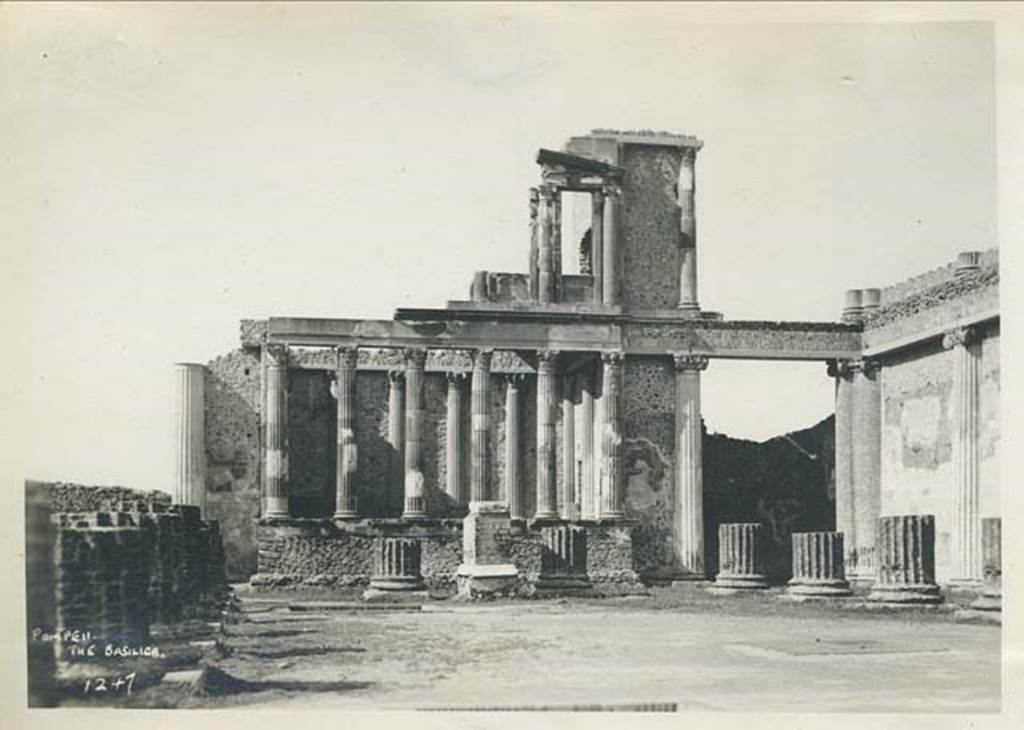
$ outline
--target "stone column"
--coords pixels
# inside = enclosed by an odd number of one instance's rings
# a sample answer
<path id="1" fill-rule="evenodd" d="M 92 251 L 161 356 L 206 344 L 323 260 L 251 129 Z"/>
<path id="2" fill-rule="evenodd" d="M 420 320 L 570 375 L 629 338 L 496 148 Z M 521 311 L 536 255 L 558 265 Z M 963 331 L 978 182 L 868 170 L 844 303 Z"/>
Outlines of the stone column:
<path id="1" fill-rule="evenodd" d="M 206 512 L 206 482 L 205 406 L 204 391 L 205 368 L 202 364 L 178 363 L 175 367 L 176 391 L 175 411 L 176 445 L 175 481 L 173 494 L 175 503 L 198 506 L 204 516 Z"/>
<path id="2" fill-rule="evenodd" d="M 419 348 L 407 348 L 404 353 L 406 365 L 406 405 L 404 499 L 403 518 L 412 518 L 425 517 L 427 513 L 424 477 L 422 469 L 422 427 L 424 412 L 423 382 L 426 350 Z"/>
<path id="3" fill-rule="evenodd" d="M 853 475 L 853 437 L 852 432 L 853 408 L 852 371 L 847 360 L 831 361 L 828 366 L 828 375 L 835 378 L 834 457 L 834 481 L 836 529 L 844 536 L 844 565 L 852 565 L 856 559 L 851 553 L 857 544 Z"/>
<path id="4" fill-rule="evenodd" d="M 337 358 L 335 392 L 337 405 L 336 504 L 334 518 L 341 520 L 358 518 L 356 487 L 357 467 L 357 443 L 355 431 L 356 387 L 357 355 L 358 349 L 354 347 L 340 347 L 336 349 Z"/>
<path id="5" fill-rule="evenodd" d="M 423 589 L 423 581 L 421 573 L 421 543 L 417 539 L 393 537 L 380 537 L 374 546 L 373 574 L 368 587 L 381 591 L 406 591 Z"/>
<path id="6" fill-rule="evenodd" d="M 674 354 L 676 403 L 675 407 L 676 471 L 675 528 L 677 549 L 682 578 L 702 579 L 706 577 L 704 559 L 702 436 L 701 397 L 701 373 L 708 365 L 708 357 L 686 354 Z"/>
<path id="7" fill-rule="evenodd" d="M 591 236 L 591 266 L 593 281 L 593 302 L 600 305 L 603 301 L 603 254 L 604 248 L 603 244 L 604 238 L 604 191 L 596 190 L 591 193 L 592 211 Z"/>
<path id="8" fill-rule="evenodd" d="M 287 375 L 288 359 L 287 348 L 279 345 L 268 345 L 264 348 L 265 370 L 265 418 L 266 440 L 264 455 L 264 516 L 276 518 L 289 516 L 288 493 Z"/>
<path id="9" fill-rule="evenodd" d="M 621 402 L 622 376 L 624 356 L 622 352 L 603 352 L 602 356 L 603 368 L 603 391 L 602 396 L 604 420 L 602 438 L 602 451 L 605 462 L 604 474 L 605 478 L 601 495 L 600 517 L 604 519 L 616 519 L 624 517 L 623 505 L 624 499 L 624 448 L 622 432 L 622 415 Z"/>
<path id="10" fill-rule="evenodd" d="M 594 442 L 594 422 L 595 418 L 594 397 L 594 380 L 592 367 L 588 366 L 581 373 L 579 421 L 581 476 L 580 493 L 581 515 L 584 519 L 596 519 L 598 508 L 598 501 L 596 496 Z"/>
<path id="11" fill-rule="evenodd" d="M 538 351 L 537 391 L 537 486 L 535 519 L 557 519 L 556 446 L 555 439 L 556 375 L 559 352 L 552 350 Z"/>
<path id="12" fill-rule="evenodd" d="M 699 311 L 697 292 L 697 259 L 695 217 L 695 164 L 696 148 L 684 148 L 678 182 L 678 201 L 680 208 L 681 245 L 680 268 L 680 290 L 679 309 L 686 311 Z"/>
<path id="13" fill-rule="evenodd" d="M 882 516 L 878 522 L 878 577 L 867 600 L 878 602 L 900 604 L 915 603 L 938 603 L 942 600 L 934 576 L 934 554 L 935 524 L 933 515 Z"/>
<path id="14" fill-rule="evenodd" d="M 764 569 L 764 527 L 757 523 L 727 523 L 719 525 L 719 543 L 720 569 L 715 579 L 716 587 L 735 589 L 759 589 L 768 587 Z"/>
<path id="15" fill-rule="evenodd" d="M 471 391 L 472 428 L 470 497 L 471 501 L 485 501 L 487 497 L 487 487 L 490 470 L 490 458 L 488 442 L 490 404 L 490 370 L 493 353 L 493 349 L 479 349 L 474 352 Z"/>
<path id="16" fill-rule="evenodd" d="M 511 519 L 525 519 L 522 489 L 520 481 L 520 388 L 524 378 L 523 374 L 514 373 L 506 375 L 505 410 L 505 492 Z"/>
<path id="17" fill-rule="evenodd" d="M 402 493 L 404 482 L 404 465 L 405 403 L 404 372 L 396 369 L 388 371 L 388 440 L 391 456 L 391 480 L 392 488 L 387 496 L 388 512 L 393 515 L 401 512 L 403 507 L 403 498 L 399 497 L 395 505 L 395 496 Z"/>
<path id="18" fill-rule="evenodd" d="M 462 464 L 462 396 L 463 384 L 466 379 L 466 372 L 447 372 L 446 452 L 446 493 L 455 505 L 461 506 L 466 504 Z"/>
<path id="19" fill-rule="evenodd" d="M 539 297 L 539 194 L 538 188 L 531 188 L 529 192 L 529 233 L 530 243 L 528 269 L 529 275 L 530 300 L 537 301 Z"/>
<path id="20" fill-rule="evenodd" d="M 953 351 L 953 388 L 952 392 L 954 425 L 952 457 L 954 479 L 951 551 L 952 580 L 959 583 L 977 584 L 982 580 L 981 529 L 979 507 L 980 456 L 979 449 L 979 394 L 980 344 L 977 329 L 963 328 L 945 333 L 942 346 Z"/>
<path id="21" fill-rule="evenodd" d="M 552 281 L 552 301 L 562 301 L 562 275 L 563 271 L 562 254 L 562 203 L 560 190 L 554 189 L 550 207 L 550 220 L 551 232 L 550 236 L 552 257 L 552 270 L 553 274 Z"/>
<path id="22" fill-rule="evenodd" d="M 619 191 L 609 188 L 605 192 L 605 198 L 603 224 L 603 260 L 602 277 L 603 305 L 617 305 L 621 301 L 619 289 L 619 259 L 617 235 L 618 219 Z"/>
<path id="23" fill-rule="evenodd" d="M 971 604 L 971 608 L 978 610 L 995 611 L 1001 611 L 1001 518 L 984 518 L 981 520 L 982 532 L 983 586 L 981 595 Z"/>
<path id="24" fill-rule="evenodd" d="M 554 255 L 552 241 L 552 227 L 551 223 L 553 190 L 547 186 L 541 186 L 538 190 L 538 219 L 537 223 L 538 243 L 538 301 L 543 304 L 551 303 L 554 299 Z"/>
<path id="25" fill-rule="evenodd" d="M 579 511 L 576 478 L 575 429 L 575 381 L 571 376 L 565 375 L 562 380 L 561 398 L 562 420 L 562 428 L 563 502 L 561 506 L 561 512 L 563 519 L 572 520 L 579 518 Z"/>
<path id="26" fill-rule="evenodd" d="M 793 576 L 788 585 L 788 592 L 793 595 L 802 596 L 844 596 L 852 593 L 845 578 L 843 547 L 843 534 L 839 532 L 792 533 L 792 568 Z"/>

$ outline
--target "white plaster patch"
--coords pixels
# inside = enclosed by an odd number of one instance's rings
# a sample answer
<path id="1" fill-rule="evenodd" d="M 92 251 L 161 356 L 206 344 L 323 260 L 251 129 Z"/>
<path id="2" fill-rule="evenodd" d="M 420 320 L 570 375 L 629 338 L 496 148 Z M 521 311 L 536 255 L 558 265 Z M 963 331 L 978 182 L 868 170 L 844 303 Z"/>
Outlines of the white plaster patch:
<path id="1" fill-rule="evenodd" d="M 939 426 L 941 419 L 941 403 L 938 396 L 924 396 L 904 401 L 902 406 L 901 425 L 903 443 L 905 447 L 916 450 L 934 448 L 939 440 Z"/>

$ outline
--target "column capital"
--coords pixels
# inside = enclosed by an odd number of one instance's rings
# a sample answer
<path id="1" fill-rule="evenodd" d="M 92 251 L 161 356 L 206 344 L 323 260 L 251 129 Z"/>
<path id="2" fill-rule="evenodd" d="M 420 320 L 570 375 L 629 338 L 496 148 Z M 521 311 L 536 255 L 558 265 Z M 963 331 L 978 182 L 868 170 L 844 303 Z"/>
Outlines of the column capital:
<path id="1" fill-rule="evenodd" d="M 557 365 L 561 352 L 554 349 L 537 350 L 538 366 L 538 370 L 543 369 L 547 371 L 552 371 Z"/>
<path id="2" fill-rule="evenodd" d="M 943 334 L 942 343 L 944 349 L 952 349 L 957 346 L 967 347 L 980 341 L 980 331 L 977 327 L 969 326 L 957 328 L 947 331 Z"/>
<path id="3" fill-rule="evenodd" d="M 596 212 L 603 210 L 604 202 L 604 191 L 602 187 L 601 189 L 596 189 L 591 191 L 591 197 L 592 209 Z"/>
<path id="4" fill-rule="evenodd" d="M 407 367 L 411 367 L 420 370 L 424 369 L 427 353 L 425 348 L 417 348 L 411 347 L 403 349 L 403 358 Z"/>
<path id="5" fill-rule="evenodd" d="M 505 373 L 503 378 L 508 388 L 515 389 L 519 388 L 525 381 L 526 374 L 522 373 Z"/>
<path id="6" fill-rule="evenodd" d="M 473 364 L 474 368 L 490 369 L 494 352 L 494 348 L 480 348 L 473 351 L 472 354 Z"/>
<path id="7" fill-rule="evenodd" d="M 827 368 L 827 372 L 830 377 L 837 377 L 849 378 L 855 373 L 859 372 L 869 375 L 874 373 L 881 369 L 881 363 L 877 360 L 873 358 L 862 358 L 858 359 L 838 359 L 828 361 Z"/>
<path id="8" fill-rule="evenodd" d="M 695 147 L 685 147 L 681 149 L 682 153 L 682 161 L 685 163 L 689 163 L 691 164 L 695 161 L 697 150 Z"/>
<path id="9" fill-rule="evenodd" d="M 603 351 L 601 354 L 601 359 L 604 364 L 614 366 L 621 366 L 624 360 L 624 353 L 621 351 Z"/>
<path id="10" fill-rule="evenodd" d="M 289 351 L 287 345 L 279 344 L 265 344 L 264 351 L 267 357 L 267 364 L 276 367 L 287 367 L 289 358 Z"/>
<path id="11" fill-rule="evenodd" d="M 462 384 L 467 378 L 469 374 L 465 371 L 446 371 L 445 376 L 449 386 L 456 387 Z"/>
<path id="12" fill-rule="evenodd" d="M 536 190 L 537 196 L 539 202 L 550 201 L 557 196 L 558 191 L 555 186 L 548 184 L 543 184 L 531 190 Z"/>
<path id="13" fill-rule="evenodd" d="M 707 356 L 684 353 L 672 353 L 674 368 L 678 371 L 685 371 L 689 370 L 702 371 L 708 367 L 709 359 Z"/>
<path id="14" fill-rule="evenodd" d="M 387 375 L 389 382 L 393 387 L 404 383 L 404 371 L 400 369 L 391 369 L 387 371 Z"/>
<path id="15" fill-rule="evenodd" d="M 334 349 L 337 357 L 337 365 L 339 368 L 354 369 L 357 367 L 358 352 L 358 346 L 339 346 Z"/>
<path id="16" fill-rule="evenodd" d="M 606 182 L 601 187 L 601 192 L 604 197 L 610 199 L 616 199 L 621 196 L 622 192 L 620 186 L 614 183 Z"/>

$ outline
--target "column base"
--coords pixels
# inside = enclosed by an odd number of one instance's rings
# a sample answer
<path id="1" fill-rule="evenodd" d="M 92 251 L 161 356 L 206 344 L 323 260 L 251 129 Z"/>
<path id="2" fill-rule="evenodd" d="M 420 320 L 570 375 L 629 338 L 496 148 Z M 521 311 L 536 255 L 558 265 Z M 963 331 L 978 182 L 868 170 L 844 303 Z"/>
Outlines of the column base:
<path id="1" fill-rule="evenodd" d="M 555 512 L 546 512 L 544 513 L 537 513 L 531 519 L 527 520 L 528 526 L 542 526 L 546 525 L 559 524 L 563 522 L 562 516 Z"/>
<path id="2" fill-rule="evenodd" d="M 333 515 L 332 520 L 337 521 L 351 521 L 360 520 L 360 515 L 356 512 L 346 511 L 344 512 L 337 512 Z"/>
<path id="3" fill-rule="evenodd" d="M 837 597 L 850 596 L 853 592 L 847 581 L 843 579 L 817 580 L 798 578 L 794 578 L 787 583 L 787 594 L 800 597 L 809 596 Z"/>
<path id="4" fill-rule="evenodd" d="M 742 590 L 755 589 L 767 589 L 769 586 L 766 576 L 759 574 L 727 574 L 719 573 L 715 578 L 714 583 L 709 588 L 718 588 Z"/>
<path id="5" fill-rule="evenodd" d="M 970 604 L 969 608 L 976 610 L 982 611 L 1001 612 L 1001 592 L 986 591 Z"/>
<path id="6" fill-rule="evenodd" d="M 287 497 L 266 497 L 264 504 L 264 517 L 271 518 L 285 518 L 289 517 L 289 506 Z"/>
<path id="7" fill-rule="evenodd" d="M 424 590 L 424 583 L 422 578 L 418 576 L 380 576 L 378 577 L 372 577 L 369 583 L 369 589 L 384 592 L 396 592 L 419 591 Z"/>
<path id="8" fill-rule="evenodd" d="M 933 584 L 896 584 L 888 585 L 876 584 L 866 599 L 871 602 L 893 605 L 932 605 L 941 603 L 944 599 L 940 594 L 938 586 Z"/>
<path id="9" fill-rule="evenodd" d="M 423 511 L 406 511 L 401 514 L 401 519 L 406 520 L 418 521 L 429 520 L 430 518 L 427 512 Z"/>

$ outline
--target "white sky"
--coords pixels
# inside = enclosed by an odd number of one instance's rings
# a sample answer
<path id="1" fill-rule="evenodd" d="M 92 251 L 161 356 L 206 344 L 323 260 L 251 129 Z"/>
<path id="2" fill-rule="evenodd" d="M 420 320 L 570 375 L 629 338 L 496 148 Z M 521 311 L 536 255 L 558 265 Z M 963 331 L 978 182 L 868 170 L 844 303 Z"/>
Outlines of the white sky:
<path id="1" fill-rule="evenodd" d="M 699 135 L 697 215 L 701 304 L 733 318 L 836 320 L 846 288 L 885 285 L 947 262 L 960 250 L 997 246 L 995 45 L 992 26 L 978 23 L 708 23 L 686 6 L 244 6 L 226 5 L 7 5 L 0 8 L 0 218 L 9 237 L 0 248 L 7 281 L 2 296 L 20 378 L 4 380 L 2 399 L 30 417 L 18 421 L 27 476 L 169 489 L 173 475 L 172 362 L 207 360 L 237 345 L 237 319 L 287 315 L 389 318 L 397 306 L 437 306 L 467 296 L 472 270 L 522 271 L 527 257 L 527 188 L 537 181 L 534 153 L 593 127 L 665 129 Z M 832 386 L 823 366 L 715 362 L 704 375 L 704 411 L 710 429 L 756 440 L 810 425 L 832 412 Z M 757 19 L 764 9 L 729 17 Z"/>

